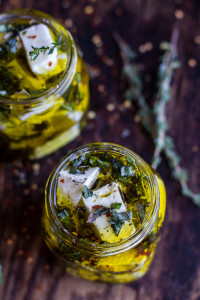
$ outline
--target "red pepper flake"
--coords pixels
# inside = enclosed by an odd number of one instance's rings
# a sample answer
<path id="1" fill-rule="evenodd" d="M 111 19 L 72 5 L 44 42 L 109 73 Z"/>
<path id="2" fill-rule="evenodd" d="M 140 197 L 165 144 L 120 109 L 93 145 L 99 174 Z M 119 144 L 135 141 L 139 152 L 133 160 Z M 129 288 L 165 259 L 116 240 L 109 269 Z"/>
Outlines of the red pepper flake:
<path id="1" fill-rule="evenodd" d="M 147 250 L 147 252 L 143 253 L 147 256 L 150 256 L 151 254 L 151 250 Z"/>
<path id="2" fill-rule="evenodd" d="M 49 68 L 50 67 L 52 66 L 52 62 L 50 60 L 48 63 Z"/>
<path id="3" fill-rule="evenodd" d="M 64 179 L 61 179 L 60 182 L 63 183 L 64 183 Z"/>
<path id="4" fill-rule="evenodd" d="M 28 36 L 26 37 L 30 39 L 34 39 L 38 36 L 34 35 L 32 36 Z"/>
<path id="5" fill-rule="evenodd" d="M 91 207 L 95 210 L 100 208 L 104 206 L 102 205 L 95 205 Z"/>

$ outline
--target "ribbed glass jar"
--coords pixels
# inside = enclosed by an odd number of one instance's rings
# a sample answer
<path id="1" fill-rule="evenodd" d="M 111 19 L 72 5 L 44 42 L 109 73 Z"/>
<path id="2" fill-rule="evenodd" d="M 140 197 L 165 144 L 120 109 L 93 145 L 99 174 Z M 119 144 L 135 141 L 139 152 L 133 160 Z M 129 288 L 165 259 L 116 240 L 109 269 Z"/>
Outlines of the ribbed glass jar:
<path id="1" fill-rule="evenodd" d="M 166 202 L 166 197 L 164 184 L 159 175 L 142 159 L 132 151 L 124 147 L 115 144 L 105 143 L 95 143 L 80 147 L 65 156 L 51 174 L 48 180 L 46 187 L 45 205 L 43 216 L 43 225 L 45 241 L 50 248 L 64 265 L 67 271 L 72 274 L 86 279 L 93 280 L 103 281 L 112 283 L 117 282 L 122 283 L 138 279 L 146 273 L 153 259 L 160 235 L 160 230 L 164 219 Z M 127 238 L 114 243 L 109 243 L 97 244 L 83 240 L 67 231 L 59 219 L 56 210 L 56 194 L 58 177 L 58 173 L 69 165 L 71 161 L 78 157 L 80 154 L 105 152 L 112 154 L 117 154 L 124 155 L 134 160 L 137 166 L 148 178 L 148 183 L 150 191 L 150 208 L 141 226 L 136 232 Z"/>
<path id="2" fill-rule="evenodd" d="M 0 96 L 0 142 L 5 148 L 10 150 L 18 155 L 32 159 L 42 157 L 51 153 L 68 143 L 80 134 L 81 129 L 85 124 L 86 117 L 89 101 L 88 75 L 82 59 L 77 54 L 76 46 L 70 33 L 56 20 L 52 17 L 40 11 L 29 9 L 19 9 L 0 15 L 0 24 L 8 24 L 28 22 L 34 22 L 46 24 L 54 34 L 57 39 L 59 36 L 62 42 L 62 47 L 67 58 L 65 67 L 58 81 L 52 83 L 50 87 L 44 91 L 38 91 L 38 96 L 24 97 L 24 96 L 7 98 Z M 25 82 L 27 74 L 22 74 L 21 80 Z"/>

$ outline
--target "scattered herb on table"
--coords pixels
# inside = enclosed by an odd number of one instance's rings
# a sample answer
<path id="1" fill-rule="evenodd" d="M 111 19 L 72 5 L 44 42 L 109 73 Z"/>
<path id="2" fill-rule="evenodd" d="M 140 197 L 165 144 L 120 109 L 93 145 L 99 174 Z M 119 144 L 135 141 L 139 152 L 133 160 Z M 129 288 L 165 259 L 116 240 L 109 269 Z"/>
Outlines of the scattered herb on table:
<path id="1" fill-rule="evenodd" d="M 171 98 L 171 84 L 174 72 L 179 66 L 177 53 L 178 33 L 177 28 L 175 28 L 172 34 L 172 38 L 171 43 L 162 43 L 161 48 L 165 51 L 159 68 L 158 77 L 158 91 L 156 97 L 157 100 L 153 110 L 149 106 L 142 92 L 142 83 L 138 66 L 136 65 L 134 61 L 136 54 L 121 38 L 118 34 L 114 34 L 115 39 L 119 47 L 123 63 L 123 72 L 128 82 L 129 86 L 125 93 L 125 98 L 132 100 L 132 102 L 137 104 L 138 108 L 138 114 L 143 125 L 154 141 L 155 145 L 155 150 L 152 165 L 155 169 L 161 161 L 161 153 L 164 153 L 166 158 L 167 158 L 168 164 L 172 171 L 172 175 L 181 185 L 182 194 L 191 198 L 196 205 L 200 206 L 200 194 L 196 194 L 192 192 L 188 185 L 188 173 L 180 164 L 181 159 L 177 153 L 173 139 L 169 136 L 166 133 L 168 127 L 166 115 L 166 106 Z M 156 119 L 154 123 L 154 115 Z"/>

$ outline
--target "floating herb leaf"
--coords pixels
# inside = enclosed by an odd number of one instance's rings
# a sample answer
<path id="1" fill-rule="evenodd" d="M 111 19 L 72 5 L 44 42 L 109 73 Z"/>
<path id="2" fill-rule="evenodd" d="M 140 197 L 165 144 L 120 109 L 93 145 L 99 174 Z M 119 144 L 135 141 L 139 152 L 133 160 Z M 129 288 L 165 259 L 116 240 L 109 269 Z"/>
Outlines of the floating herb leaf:
<path id="1" fill-rule="evenodd" d="M 93 194 L 93 192 L 85 185 L 84 184 L 83 192 L 84 198 L 87 199 L 87 198 L 92 196 Z"/>
<path id="2" fill-rule="evenodd" d="M 61 221 L 69 231 L 74 231 L 76 230 L 75 225 L 71 216 L 70 210 L 67 208 L 65 208 L 65 209 L 59 212 L 58 215 L 58 216 Z"/>

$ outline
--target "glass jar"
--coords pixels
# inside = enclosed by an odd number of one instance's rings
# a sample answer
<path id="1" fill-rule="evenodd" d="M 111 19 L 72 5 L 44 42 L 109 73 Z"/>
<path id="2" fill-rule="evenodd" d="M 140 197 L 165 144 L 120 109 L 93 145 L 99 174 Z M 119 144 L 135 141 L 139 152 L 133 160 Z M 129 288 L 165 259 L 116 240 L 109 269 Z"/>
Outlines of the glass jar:
<path id="1" fill-rule="evenodd" d="M 55 36 L 61 38 L 65 56 L 67 57 L 65 67 L 59 79 L 50 86 L 44 92 L 39 88 L 32 96 L 28 97 L 21 92 L 15 97 L 6 98 L 0 96 L 0 141 L 4 147 L 19 155 L 25 156 L 31 159 L 40 158 L 53 152 L 68 143 L 79 135 L 81 130 L 85 124 L 86 117 L 89 101 L 88 75 L 82 59 L 78 56 L 75 43 L 70 33 L 57 21 L 52 17 L 40 11 L 29 9 L 19 9 L 0 15 L 0 24 L 8 24 L 28 22 L 33 22 L 42 23 L 48 26 Z M 22 83 L 27 81 L 28 74 L 21 68 L 20 68 L 21 76 Z"/>
<path id="2" fill-rule="evenodd" d="M 43 225 L 45 241 L 50 249 L 55 253 L 58 258 L 64 265 L 67 271 L 72 274 L 86 279 L 102 281 L 113 283 L 117 282 L 122 283 L 138 279 L 146 273 L 153 259 L 160 235 L 160 230 L 164 219 L 166 202 L 166 197 L 164 184 L 160 177 L 145 161 L 132 151 L 122 146 L 108 143 L 95 143 L 80 147 L 65 156 L 51 174 L 46 185 L 45 200 L 45 204 L 43 216 Z M 97 244 L 83 240 L 67 231 L 59 219 L 57 214 L 55 205 L 56 201 L 56 193 L 58 177 L 58 173 L 69 165 L 71 161 L 81 154 L 105 152 L 112 154 L 117 154 L 124 155 L 134 160 L 137 166 L 148 178 L 148 183 L 150 191 L 150 207 L 141 226 L 129 237 L 118 242 Z"/>

